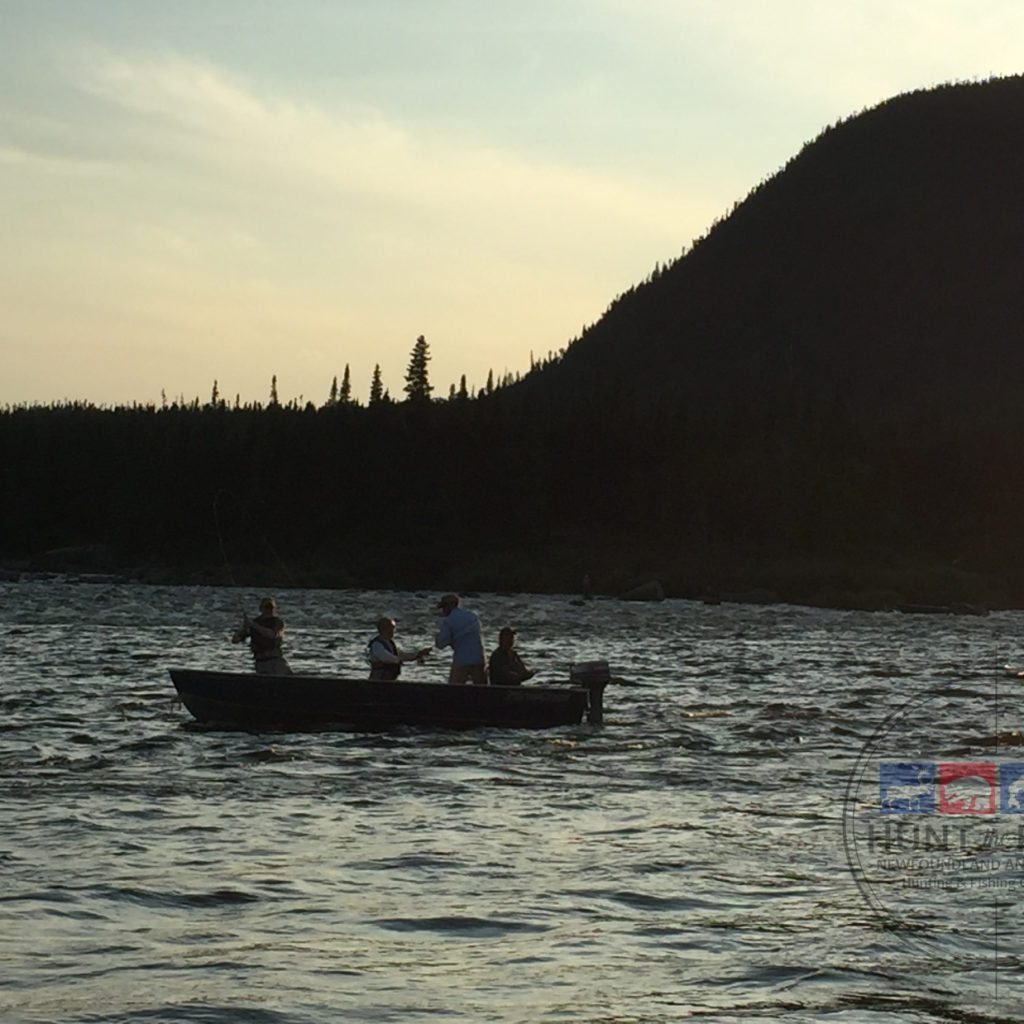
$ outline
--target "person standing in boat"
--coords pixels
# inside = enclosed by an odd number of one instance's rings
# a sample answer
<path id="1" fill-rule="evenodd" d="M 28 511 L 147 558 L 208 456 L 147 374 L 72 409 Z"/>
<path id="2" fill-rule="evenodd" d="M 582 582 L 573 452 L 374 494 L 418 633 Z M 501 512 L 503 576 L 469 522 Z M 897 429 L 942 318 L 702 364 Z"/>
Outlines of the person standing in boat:
<path id="1" fill-rule="evenodd" d="M 443 616 L 441 626 L 435 637 L 435 644 L 440 649 L 451 647 L 454 654 L 449 676 L 449 683 L 456 684 L 472 683 L 482 685 L 487 683 L 483 645 L 480 621 L 476 614 L 460 606 L 460 598 L 453 594 L 447 594 L 440 599 L 437 606 Z"/>
<path id="2" fill-rule="evenodd" d="M 382 617 L 377 622 L 377 635 L 369 642 L 367 651 L 371 666 L 369 678 L 373 680 L 393 680 L 399 677 L 403 662 L 414 661 L 421 663 L 426 655 L 431 652 L 429 647 L 413 652 L 404 652 L 398 648 L 394 640 L 396 625 L 395 621 L 387 617 Z"/>
<path id="3" fill-rule="evenodd" d="M 489 677 L 491 685 L 519 685 L 536 673 L 526 666 L 515 649 L 516 633 L 511 627 L 505 626 L 499 632 L 498 648 L 492 653 L 489 662 Z"/>
<path id="4" fill-rule="evenodd" d="M 255 672 L 259 674 L 276 675 L 291 675 L 292 671 L 282 654 L 282 646 L 284 623 L 276 614 L 276 604 L 273 598 L 266 597 L 261 600 L 259 606 L 260 614 L 255 620 L 243 615 L 243 627 L 232 636 L 233 642 L 240 643 L 248 638 L 254 661 Z"/>

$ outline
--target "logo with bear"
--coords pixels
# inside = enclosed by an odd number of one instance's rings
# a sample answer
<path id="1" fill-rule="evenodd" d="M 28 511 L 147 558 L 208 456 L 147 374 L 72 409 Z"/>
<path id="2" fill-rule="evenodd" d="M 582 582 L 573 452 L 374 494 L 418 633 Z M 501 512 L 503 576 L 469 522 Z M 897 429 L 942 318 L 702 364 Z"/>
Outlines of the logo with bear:
<path id="1" fill-rule="evenodd" d="M 948 815 L 1024 814 L 1024 763 L 989 763 L 879 762 L 879 809 L 881 814 Z"/>

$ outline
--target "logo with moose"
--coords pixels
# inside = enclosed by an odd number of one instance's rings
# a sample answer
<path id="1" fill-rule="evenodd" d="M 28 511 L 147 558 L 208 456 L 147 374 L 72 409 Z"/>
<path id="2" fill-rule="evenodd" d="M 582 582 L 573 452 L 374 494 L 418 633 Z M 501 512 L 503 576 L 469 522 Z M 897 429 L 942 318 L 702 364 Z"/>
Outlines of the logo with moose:
<path id="1" fill-rule="evenodd" d="M 988 763 L 880 762 L 879 767 L 879 809 L 881 814 L 920 815 L 969 815 L 1024 814 L 1024 763 Z"/>

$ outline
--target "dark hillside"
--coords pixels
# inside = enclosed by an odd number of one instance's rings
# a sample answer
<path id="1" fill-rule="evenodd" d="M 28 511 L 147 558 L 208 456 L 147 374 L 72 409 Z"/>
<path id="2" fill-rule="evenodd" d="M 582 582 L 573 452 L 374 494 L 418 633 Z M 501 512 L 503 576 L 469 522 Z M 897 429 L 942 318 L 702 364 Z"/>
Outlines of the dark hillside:
<path id="1" fill-rule="evenodd" d="M 654 280 L 628 293 L 552 367 L 533 382 L 554 396 L 569 388 L 670 396 L 689 410 L 730 411 L 751 404 L 781 409 L 839 402 L 855 417 L 903 419 L 953 403 L 962 413 L 990 415 L 993 407 L 1017 403 L 1024 357 L 1024 79 L 1015 78 L 904 95 L 829 130 L 804 149 L 780 174 L 757 189 L 684 258 Z"/>
<path id="2" fill-rule="evenodd" d="M 851 575 L 836 565 L 927 564 L 953 573 L 970 566 L 1000 580 L 999 587 L 1020 594 L 1024 575 L 1019 539 L 1024 482 L 1019 453 L 1024 433 L 1024 78 L 1016 78 L 906 94 L 827 130 L 770 180 L 757 188 L 683 258 L 626 294 L 558 360 L 526 380 L 522 390 L 538 401 L 637 405 L 649 411 L 645 442 L 664 452 L 663 471 L 651 479 L 682 525 L 681 559 L 722 566 L 721 550 L 772 561 L 774 582 L 803 560 L 824 558 L 833 581 Z M 704 522 L 703 543 L 692 527 Z"/>

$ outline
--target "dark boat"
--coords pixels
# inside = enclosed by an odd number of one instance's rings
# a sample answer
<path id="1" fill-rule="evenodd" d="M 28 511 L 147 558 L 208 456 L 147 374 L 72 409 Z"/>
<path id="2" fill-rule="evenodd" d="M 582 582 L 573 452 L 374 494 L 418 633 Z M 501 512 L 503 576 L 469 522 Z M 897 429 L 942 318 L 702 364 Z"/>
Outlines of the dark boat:
<path id="1" fill-rule="evenodd" d="M 477 686 L 405 681 L 382 681 L 306 675 L 276 676 L 171 668 L 170 674 L 182 702 L 200 723 L 227 729 L 258 731 L 358 730 L 377 731 L 402 726 L 464 730 L 487 727 L 536 729 L 581 723 L 585 714 L 589 723 L 601 724 L 603 716 L 603 691 L 609 677 L 606 662 L 576 666 L 568 685 Z"/>

